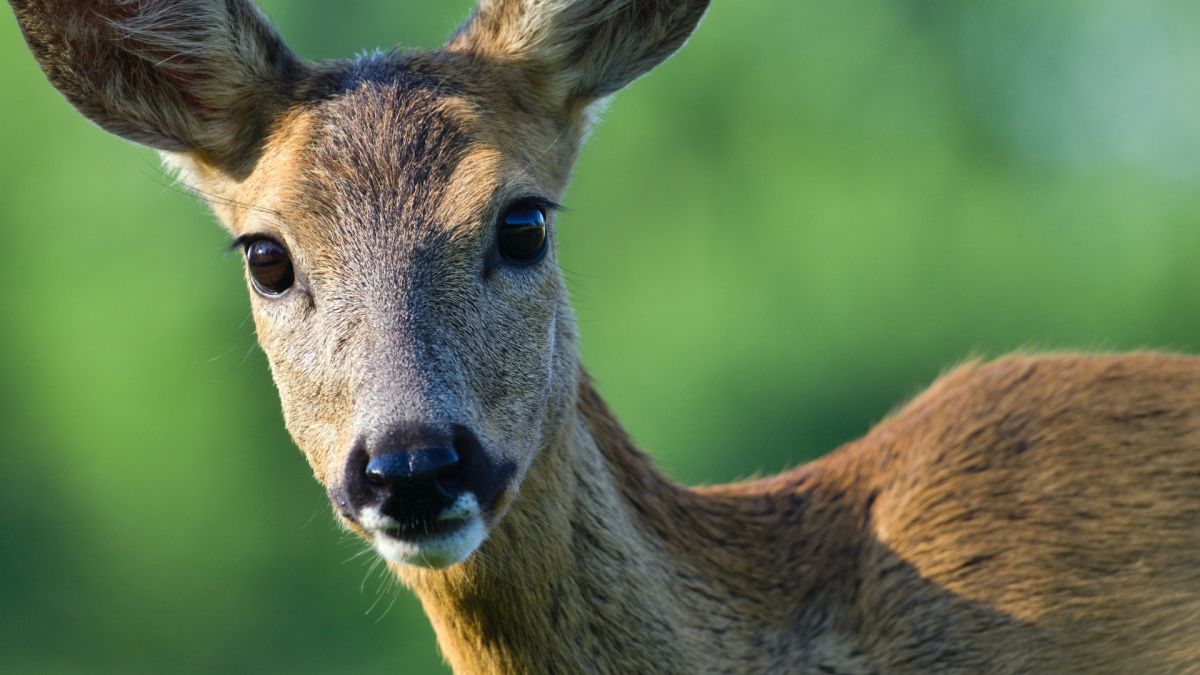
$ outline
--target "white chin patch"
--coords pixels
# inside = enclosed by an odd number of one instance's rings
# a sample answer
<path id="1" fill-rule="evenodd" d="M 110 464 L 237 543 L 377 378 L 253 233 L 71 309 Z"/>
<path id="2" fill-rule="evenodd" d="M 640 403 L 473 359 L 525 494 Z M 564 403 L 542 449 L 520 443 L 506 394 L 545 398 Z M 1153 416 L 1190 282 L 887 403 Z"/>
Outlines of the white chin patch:
<path id="1" fill-rule="evenodd" d="M 370 533 L 374 547 L 386 559 L 393 562 L 435 569 L 440 569 L 463 561 L 480 546 L 486 535 L 485 529 L 478 504 L 473 494 L 468 493 L 462 495 L 439 515 L 438 520 L 457 527 L 446 533 L 429 535 L 411 539 L 397 539 L 386 531 L 398 529 L 398 523 L 391 517 L 381 514 L 377 507 L 367 507 L 360 515 L 360 524 Z M 445 521 L 459 521 L 452 524 Z"/>

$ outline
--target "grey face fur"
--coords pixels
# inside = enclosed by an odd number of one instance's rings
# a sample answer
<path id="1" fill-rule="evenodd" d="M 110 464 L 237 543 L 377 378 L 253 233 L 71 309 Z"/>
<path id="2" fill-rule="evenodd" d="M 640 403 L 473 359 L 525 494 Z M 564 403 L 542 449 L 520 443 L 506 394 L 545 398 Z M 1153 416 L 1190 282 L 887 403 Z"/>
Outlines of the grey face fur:
<path id="1" fill-rule="evenodd" d="M 493 255 L 498 221 L 513 203 L 548 204 L 560 191 L 504 155 L 474 124 L 471 104 L 441 81 L 437 89 L 404 62 L 359 63 L 342 93 L 306 111 L 308 123 L 291 127 L 300 133 L 274 143 L 298 169 L 265 186 L 271 194 L 304 195 L 300 200 L 277 198 L 267 207 L 273 213 L 252 212 L 239 217 L 241 237 L 270 237 L 290 251 L 298 282 L 282 295 L 255 294 L 254 305 L 259 337 L 280 387 L 287 423 L 321 476 L 340 515 L 353 527 L 362 529 L 394 561 L 444 567 L 470 554 L 513 497 L 526 470 L 547 438 L 553 437 L 576 380 L 573 319 L 551 251 L 534 265 L 513 265 Z M 458 451 L 463 464 L 454 503 L 446 508 L 455 525 L 417 543 L 388 535 L 397 525 L 368 500 L 356 499 L 362 454 L 373 456 L 430 444 L 426 436 L 455 437 L 457 430 L 474 438 Z"/>

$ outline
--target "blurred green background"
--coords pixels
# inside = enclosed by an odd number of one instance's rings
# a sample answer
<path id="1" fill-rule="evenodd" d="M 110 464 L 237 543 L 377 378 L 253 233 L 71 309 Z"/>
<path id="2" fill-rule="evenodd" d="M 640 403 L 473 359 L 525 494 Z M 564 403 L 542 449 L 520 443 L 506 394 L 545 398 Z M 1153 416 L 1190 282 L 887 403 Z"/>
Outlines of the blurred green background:
<path id="1" fill-rule="evenodd" d="M 964 357 L 1027 348 L 1127 349 L 1148 346 L 1193 351 L 1200 342 L 1200 7 L 1189 0 L 718 0 L 685 51 L 619 97 L 582 157 L 561 226 L 562 259 L 581 323 L 584 355 L 602 390 L 631 430 L 674 478 L 691 483 L 719 482 L 796 465 L 861 434 L 896 404 Z M 9 14 L 0 23 L 0 578 L 0 673 L 445 673 L 418 603 L 371 567 L 375 558 L 335 528 L 325 497 L 282 427 L 278 401 L 254 338 L 238 260 L 202 204 L 167 187 L 153 154 L 102 133 L 78 116 L 44 81 Z M 284 35 L 301 55 L 327 59 L 395 43 L 435 47 L 468 12 L 470 2 L 262 0 Z"/>

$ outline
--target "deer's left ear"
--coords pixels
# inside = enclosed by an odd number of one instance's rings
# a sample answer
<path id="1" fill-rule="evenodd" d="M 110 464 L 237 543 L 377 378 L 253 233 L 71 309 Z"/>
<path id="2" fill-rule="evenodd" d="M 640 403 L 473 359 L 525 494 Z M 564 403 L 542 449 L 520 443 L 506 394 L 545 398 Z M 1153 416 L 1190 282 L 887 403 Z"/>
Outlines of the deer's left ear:
<path id="1" fill-rule="evenodd" d="M 473 16 L 448 42 L 447 51 L 464 53 L 514 69 L 568 109 L 578 108 L 615 92 L 667 59 L 684 44 L 706 11 L 710 0 L 480 0 Z"/>
<path id="2" fill-rule="evenodd" d="M 195 154 L 198 160 L 235 175 L 244 172 L 272 119 L 286 107 L 286 101 L 307 67 L 287 49 L 267 20 L 249 0 L 10 0 L 29 46 L 51 83 L 84 115 L 109 132 L 157 149 Z"/>

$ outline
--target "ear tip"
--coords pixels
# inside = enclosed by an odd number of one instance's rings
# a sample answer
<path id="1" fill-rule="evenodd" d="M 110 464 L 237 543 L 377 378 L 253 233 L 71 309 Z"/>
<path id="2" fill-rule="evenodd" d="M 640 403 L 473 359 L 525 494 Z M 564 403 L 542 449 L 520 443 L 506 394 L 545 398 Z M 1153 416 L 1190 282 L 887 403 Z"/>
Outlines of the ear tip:
<path id="1" fill-rule="evenodd" d="M 268 118 L 279 115 L 312 68 L 292 53 L 263 14 L 250 0 L 14 0 L 10 0 L 27 43 L 49 80 L 79 112 L 105 130 L 132 141 L 161 150 L 195 153 L 216 167 L 236 171 L 250 160 L 270 125 Z"/>

